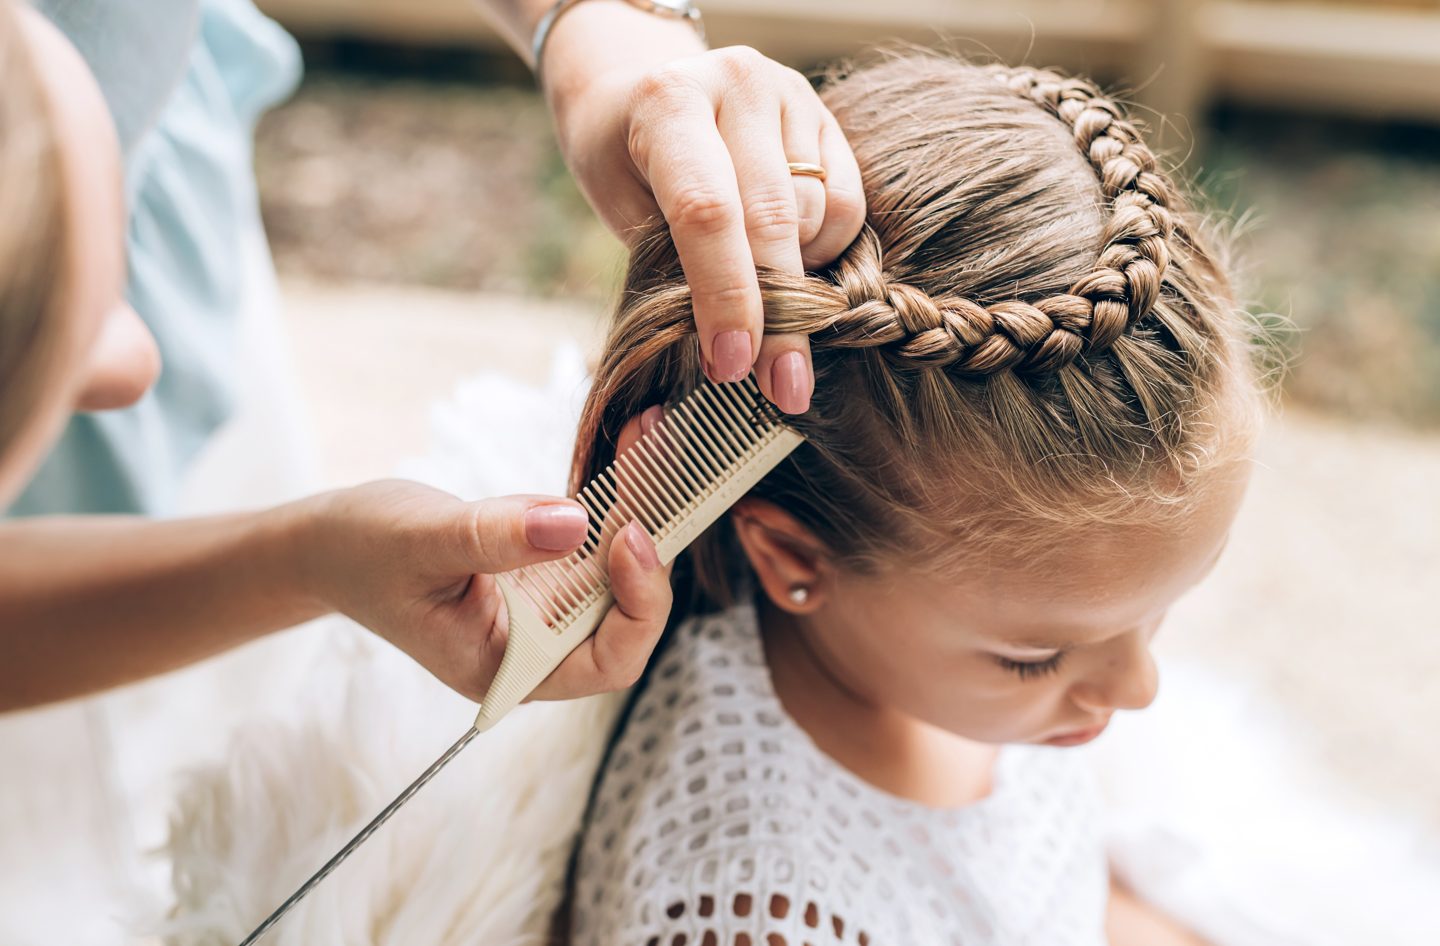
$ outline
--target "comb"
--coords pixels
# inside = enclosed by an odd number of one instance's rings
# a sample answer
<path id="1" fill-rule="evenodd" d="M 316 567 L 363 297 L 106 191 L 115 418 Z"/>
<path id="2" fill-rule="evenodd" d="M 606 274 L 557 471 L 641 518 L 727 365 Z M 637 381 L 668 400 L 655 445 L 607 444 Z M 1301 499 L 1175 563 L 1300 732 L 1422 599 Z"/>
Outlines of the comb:
<path id="1" fill-rule="evenodd" d="M 509 636 L 501 664 L 480 709 L 474 728 L 482 733 L 533 691 L 572 650 L 594 631 L 612 603 L 607 566 L 609 548 L 619 530 L 634 519 L 653 537 L 662 564 L 668 564 L 798 445 L 803 438 L 780 420 L 751 378 L 739 384 L 703 384 L 669 410 L 654 428 L 581 490 L 577 498 L 590 516 L 590 531 L 584 544 L 568 557 L 508 572 L 498 579 L 509 610 Z"/>
<path id="2" fill-rule="evenodd" d="M 576 497 L 589 515 L 589 528 L 582 546 L 563 559 L 523 567 L 496 577 L 509 613 L 509 631 L 504 656 L 471 728 L 238 945 L 252 946 L 299 901 L 337 867 L 480 733 L 490 728 L 531 693 L 598 626 L 613 602 L 608 571 L 608 554 L 616 534 L 631 521 L 638 521 L 654 540 L 661 563 L 667 565 L 803 441 L 803 437 L 783 422 L 751 377 L 737 384 L 702 383 L 678 402 L 640 440 L 585 486 Z"/>

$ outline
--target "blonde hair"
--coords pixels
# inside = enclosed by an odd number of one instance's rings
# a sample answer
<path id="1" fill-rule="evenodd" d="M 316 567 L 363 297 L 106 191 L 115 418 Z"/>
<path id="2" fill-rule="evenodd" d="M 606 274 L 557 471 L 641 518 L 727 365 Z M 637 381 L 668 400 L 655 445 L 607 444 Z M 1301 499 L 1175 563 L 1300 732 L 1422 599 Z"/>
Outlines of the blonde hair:
<path id="1" fill-rule="evenodd" d="M 801 521 L 840 563 L 864 571 L 895 562 L 936 570 L 954 569 L 974 554 L 1044 549 L 1060 531 L 1145 522 L 1183 514 L 1206 482 L 1205 473 L 1247 441 L 1256 386 L 1247 362 L 1245 321 L 1236 309 L 1227 277 L 1196 216 L 1119 105 L 1087 81 L 1040 69 L 981 66 L 938 55 L 909 53 L 830 79 L 822 94 L 854 148 L 863 175 L 869 215 L 861 235 L 829 270 L 804 276 L 761 273 L 767 331 L 808 334 L 817 378 L 811 411 L 791 420 L 809 439 L 751 493 L 772 501 Z M 668 235 L 658 228 L 630 259 L 626 285 L 583 417 L 572 473 L 580 484 L 609 462 L 620 426 L 644 407 L 682 395 L 702 377 L 688 290 Z M 723 520 L 693 550 L 705 590 L 724 599 L 727 573 L 739 567 L 731 529 Z"/>
<path id="2" fill-rule="evenodd" d="M 22 32 L 15 5 L 0 1 L 0 456 L 9 448 L 32 415 L 40 394 L 63 350 L 62 287 L 67 271 L 69 239 L 61 152 L 48 98 Z"/>

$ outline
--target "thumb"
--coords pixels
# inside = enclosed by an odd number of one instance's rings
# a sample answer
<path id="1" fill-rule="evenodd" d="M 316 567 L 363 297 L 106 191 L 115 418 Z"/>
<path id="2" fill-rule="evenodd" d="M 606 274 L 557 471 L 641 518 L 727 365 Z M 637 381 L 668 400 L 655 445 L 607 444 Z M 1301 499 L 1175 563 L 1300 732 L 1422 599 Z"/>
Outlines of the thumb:
<path id="1" fill-rule="evenodd" d="M 508 571 L 530 564 L 560 558 L 578 548 L 585 539 L 590 520 L 583 507 L 573 500 L 545 496 L 521 495 L 482 500 L 468 505 L 470 516 L 468 551 L 468 566 L 475 573 L 491 574 Z"/>

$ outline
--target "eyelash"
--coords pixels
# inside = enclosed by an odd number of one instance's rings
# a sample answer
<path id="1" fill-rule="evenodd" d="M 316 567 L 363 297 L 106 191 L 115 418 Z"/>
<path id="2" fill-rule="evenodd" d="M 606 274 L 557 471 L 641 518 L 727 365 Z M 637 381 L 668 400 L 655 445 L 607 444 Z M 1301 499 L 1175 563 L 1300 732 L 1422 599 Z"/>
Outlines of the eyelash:
<path id="1" fill-rule="evenodd" d="M 1036 662 L 1025 662 L 1017 661 L 998 655 L 994 657 L 1001 667 L 1015 674 L 1022 680 L 1026 680 L 1044 676 L 1054 673 L 1058 670 L 1064 656 L 1063 650 L 1045 660 Z"/>

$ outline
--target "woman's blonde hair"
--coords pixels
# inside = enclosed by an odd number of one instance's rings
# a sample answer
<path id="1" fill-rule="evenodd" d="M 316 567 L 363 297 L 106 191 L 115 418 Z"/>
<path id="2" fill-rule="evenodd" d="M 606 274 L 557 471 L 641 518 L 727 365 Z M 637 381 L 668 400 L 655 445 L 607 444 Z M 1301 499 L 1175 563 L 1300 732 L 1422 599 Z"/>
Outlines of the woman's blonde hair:
<path id="1" fill-rule="evenodd" d="M 1251 431 L 1255 384 L 1247 362 L 1246 331 L 1220 260 L 1204 238 L 1199 220 L 1119 105 L 1088 82 L 1040 69 L 981 66 L 934 54 L 907 53 L 829 80 L 822 95 L 850 140 L 863 174 L 869 216 L 862 234 L 831 268 L 804 277 L 762 273 L 767 331 L 808 334 L 817 378 L 810 412 L 791 420 L 808 441 L 753 490 L 801 521 L 840 563 L 866 572 L 890 561 L 941 571 L 978 554 L 1040 555 L 1064 531 L 1182 516 L 1213 465 L 1234 456 Z M 585 411 L 572 470 L 575 484 L 587 480 L 610 461 L 620 426 L 646 406 L 682 395 L 702 378 L 688 291 L 668 234 L 659 228 L 630 259 L 625 288 Z M 694 550 L 704 588 L 723 599 L 726 573 L 739 566 L 731 528 L 722 521 Z"/>
<path id="2" fill-rule="evenodd" d="M 4 454 L 33 414 L 39 395 L 63 349 L 62 286 L 67 270 L 68 229 L 61 152 L 48 98 L 21 30 L 17 10 L 11 2 L 0 2 L 0 455 Z"/>

